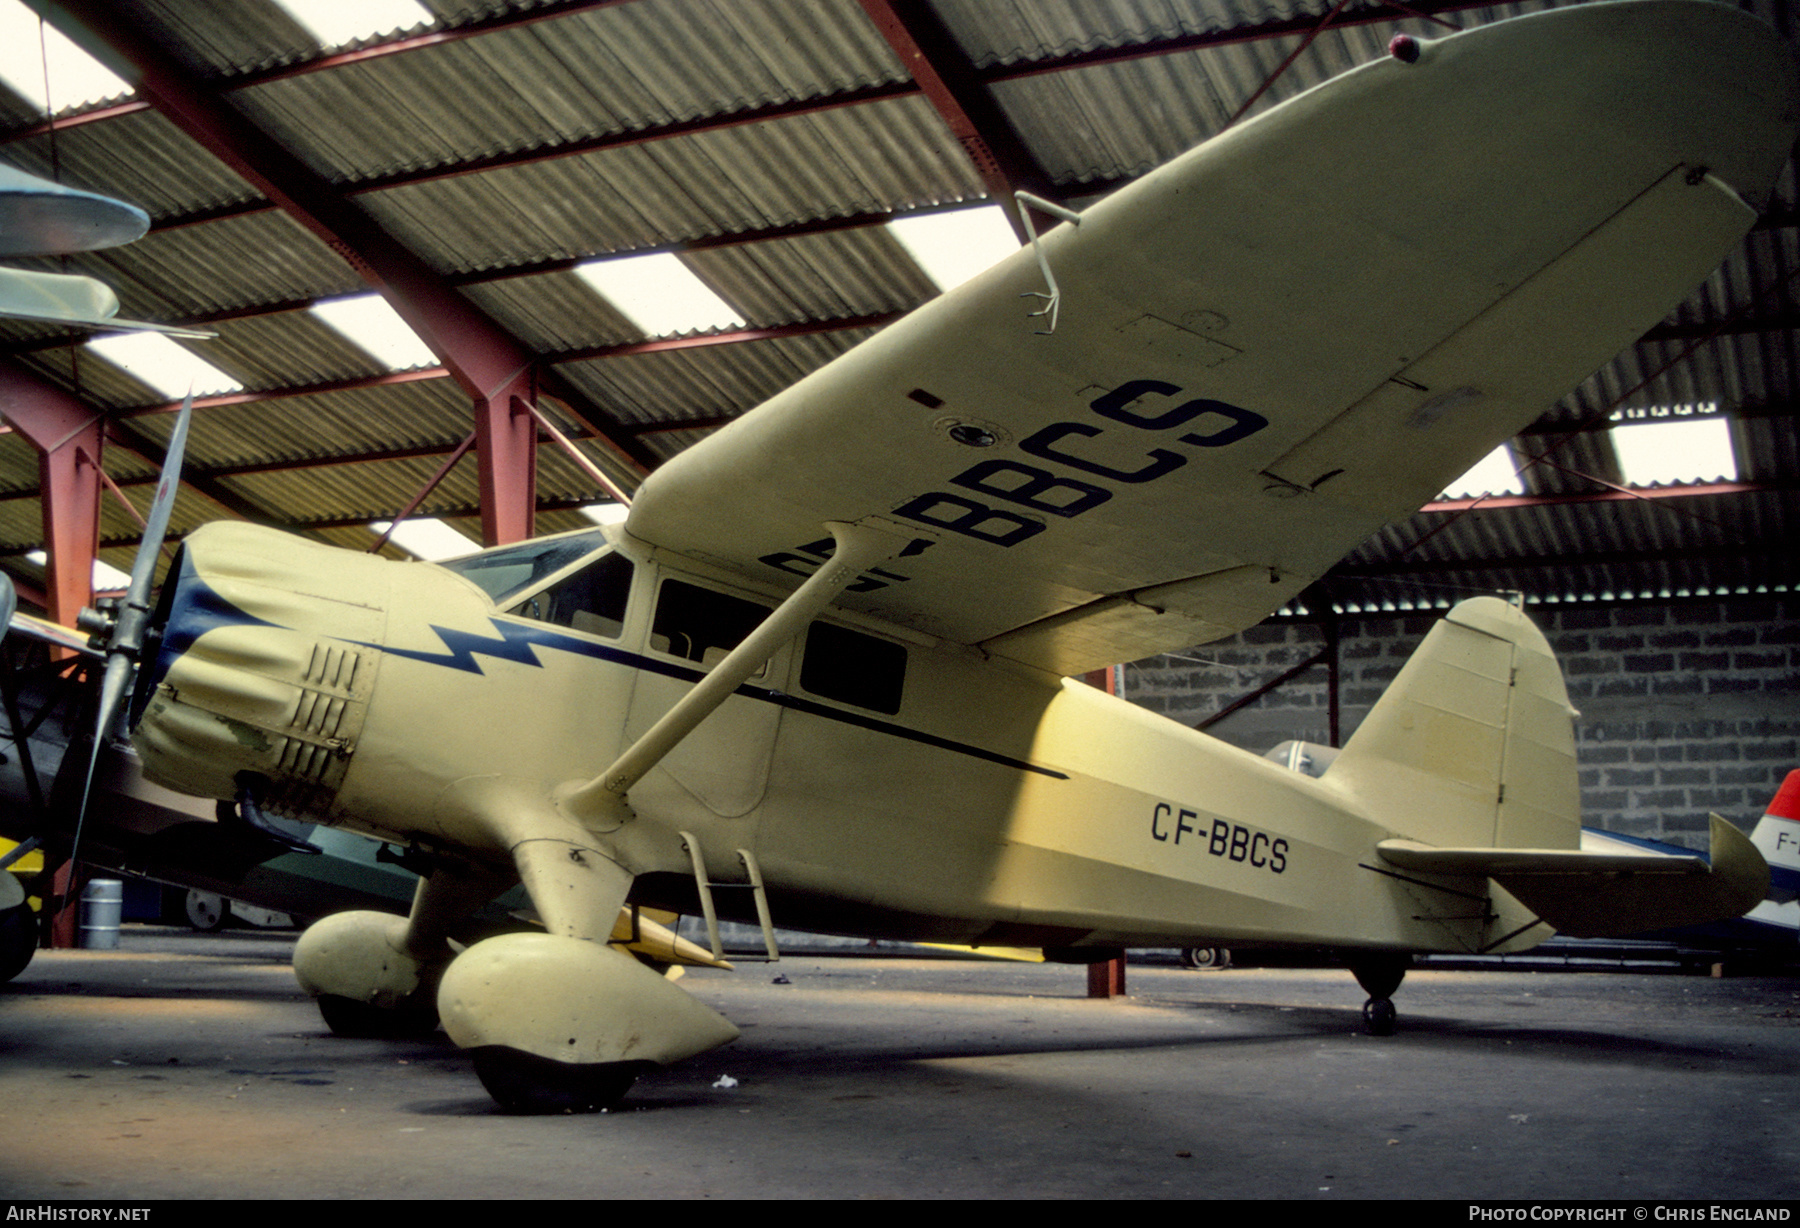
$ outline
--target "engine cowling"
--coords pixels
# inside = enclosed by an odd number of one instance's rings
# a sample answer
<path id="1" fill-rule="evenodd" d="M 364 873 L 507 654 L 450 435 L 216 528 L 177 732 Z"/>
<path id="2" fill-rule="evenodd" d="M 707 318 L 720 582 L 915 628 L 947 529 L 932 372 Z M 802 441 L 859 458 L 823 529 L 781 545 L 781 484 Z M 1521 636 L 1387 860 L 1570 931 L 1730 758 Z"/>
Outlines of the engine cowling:
<path id="1" fill-rule="evenodd" d="M 375 683 L 396 564 L 248 525 L 222 522 L 204 526 L 187 539 L 154 618 L 162 640 L 143 666 L 132 709 L 132 739 L 150 780 L 185 793 L 218 798 L 234 797 L 240 774 L 250 772 L 269 782 L 263 805 L 278 812 L 326 818 L 356 750 Z"/>

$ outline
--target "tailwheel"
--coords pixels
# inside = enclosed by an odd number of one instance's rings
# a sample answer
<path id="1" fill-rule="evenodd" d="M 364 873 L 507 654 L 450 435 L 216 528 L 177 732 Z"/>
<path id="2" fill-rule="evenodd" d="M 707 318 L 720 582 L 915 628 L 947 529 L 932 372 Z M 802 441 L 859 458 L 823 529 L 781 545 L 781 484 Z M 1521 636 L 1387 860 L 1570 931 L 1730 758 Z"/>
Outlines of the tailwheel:
<path id="1" fill-rule="evenodd" d="M 656 1067 L 654 1062 L 640 1061 L 568 1064 L 505 1046 L 482 1046 L 470 1051 L 478 1079 L 503 1111 L 515 1114 L 589 1113 L 608 1109 L 620 1103 L 642 1072 Z"/>
<path id="2" fill-rule="evenodd" d="M 1372 998 L 1363 1006 L 1363 1018 L 1369 1035 L 1384 1036 L 1392 1035 L 1396 1028 L 1397 1012 L 1391 998 Z"/>
<path id="3" fill-rule="evenodd" d="M 1362 956 L 1350 966 L 1359 984 L 1370 996 L 1363 1009 L 1363 1017 L 1369 1036 L 1391 1036 L 1396 1031 L 1397 1011 L 1390 996 L 1397 991 L 1412 963 L 1410 953 Z"/>
<path id="4" fill-rule="evenodd" d="M 1218 947 L 1188 947 L 1181 950 L 1181 961 L 1184 966 L 1198 970 L 1223 970 L 1231 967 L 1231 953 L 1229 949 Z"/>

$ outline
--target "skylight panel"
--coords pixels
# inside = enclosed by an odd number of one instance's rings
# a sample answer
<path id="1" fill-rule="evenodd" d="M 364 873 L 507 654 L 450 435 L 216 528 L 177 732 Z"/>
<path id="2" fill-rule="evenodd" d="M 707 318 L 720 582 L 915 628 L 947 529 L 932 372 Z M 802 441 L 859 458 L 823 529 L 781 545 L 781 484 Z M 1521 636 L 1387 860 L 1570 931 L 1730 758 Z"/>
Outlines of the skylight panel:
<path id="1" fill-rule="evenodd" d="M 1446 488 L 1441 497 L 1448 499 L 1474 498 L 1484 495 L 1516 495 L 1524 493 L 1524 486 L 1509 446 L 1502 444 Z"/>
<path id="2" fill-rule="evenodd" d="M 574 271 L 649 337 L 660 337 L 705 330 L 742 327 L 746 323 L 733 308 L 700 281 L 675 255 L 666 252 L 598 260 L 577 266 Z"/>
<path id="3" fill-rule="evenodd" d="M 433 20 L 433 14 L 415 0 L 274 0 L 277 4 L 310 33 L 324 49 L 339 47 L 364 38 L 410 28 Z"/>
<path id="4" fill-rule="evenodd" d="M 607 502 L 583 506 L 577 509 L 582 516 L 597 525 L 606 526 L 622 523 L 627 517 L 629 510 L 626 505 L 616 502 Z"/>
<path id="5" fill-rule="evenodd" d="M 132 93 L 133 87 L 110 71 L 18 0 L 0 0 L 0 80 L 40 108 L 54 112 Z M 45 95 L 46 59 L 50 96 Z"/>
<path id="6" fill-rule="evenodd" d="M 243 390 L 241 383 L 167 337 L 152 332 L 98 337 L 87 342 L 85 348 L 130 374 L 172 400 L 182 399 L 191 387 L 196 396 Z"/>
<path id="7" fill-rule="evenodd" d="M 1611 436 L 1625 482 L 1629 486 L 1644 486 L 1703 481 L 1737 481 L 1738 473 L 1726 419 L 1718 414 L 1701 417 L 1683 417 L 1613 426 Z"/>
<path id="8" fill-rule="evenodd" d="M 887 229 L 942 290 L 951 290 L 1019 249 L 1020 243 L 1000 207 L 991 205 L 970 209 L 908 217 L 887 223 Z"/>
<path id="9" fill-rule="evenodd" d="M 476 552 L 480 547 L 457 530 L 441 520 L 427 517 L 408 519 L 394 527 L 389 537 L 389 541 L 421 560 L 434 562 L 459 557 Z M 378 533 L 388 533 L 391 522 L 378 521 L 369 526 Z"/>
<path id="10" fill-rule="evenodd" d="M 390 371 L 399 371 L 437 365 L 439 359 L 420 339 L 384 298 L 377 293 L 313 304 L 309 311 Z"/>
<path id="11" fill-rule="evenodd" d="M 110 592 L 129 588 L 131 576 L 97 558 L 92 563 L 92 589 L 97 592 Z M 33 550 L 25 555 L 26 560 L 40 567 L 48 567 L 48 556 L 44 550 Z"/>

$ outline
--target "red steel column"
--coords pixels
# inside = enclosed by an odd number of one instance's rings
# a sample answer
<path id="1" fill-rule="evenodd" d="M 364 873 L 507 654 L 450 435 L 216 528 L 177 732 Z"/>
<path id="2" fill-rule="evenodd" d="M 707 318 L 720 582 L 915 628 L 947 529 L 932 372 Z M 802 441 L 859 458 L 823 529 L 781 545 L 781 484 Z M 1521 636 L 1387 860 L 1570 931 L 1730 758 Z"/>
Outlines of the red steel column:
<path id="1" fill-rule="evenodd" d="M 92 600 L 92 566 L 98 543 L 102 422 L 96 411 L 73 396 L 47 384 L 16 363 L 0 359 L 0 415 L 39 451 L 45 547 L 49 557 L 46 586 L 48 617 L 71 626 L 78 611 Z"/>
<path id="2" fill-rule="evenodd" d="M 53 621 L 71 626 L 82 607 L 91 604 L 93 564 L 98 548 L 100 480 L 98 461 L 102 433 L 98 418 L 55 448 L 40 455 L 40 480 L 45 546 L 48 557 L 46 581 L 47 615 Z M 50 922 L 50 947 L 64 949 L 76 947 L 80 889 L 84 879 L 75 863 L 65 862 L 54 872 L 52 892 L 62 903 Z M 51 647 L 52 656 L 74 655 L 69 650 Z"/>
<path id="3" fill-rule="evenodd" d="M 1126 954 L 1122 950 L 1116 958 L 1087 965 L 1087 994 L 1089 998 L 1109 998 L 1126 995 Z M 1113 666 L 1085 673 L 1084 681 L 1112 696 L 1118 693 L 1116 670 Z"/>
<path id="4" fill-rule="evenodd" d="M 98 419 L 62 444 L 40 455 L 40 483 L 45 546 L 48 557 L 45 591 L 48 601 L 47 617 L 59 623 L 72 626 L 81 608 L 92 603 L 92 572 L 98 546 L 100 481 L 99 460 L 102 433 Z"/>
<path id="5" fill-rule="evenodd" d="M 73 397 L 44 383 L 16 364 L 0 361 L 0 414 L 40 452 L 40 487 L 45 546 L 48 557 L 45 589 L 47 615 L 55 621 L 71 626 L 81 608 L 92 602 L 92 568 L 98 545 L 102 422 L 92 409 Z M 51 920 L 50 941 L 55 948 L 75 946 L 77 914 L 72 898 L 79 890 L 80 878 L 67 862 L 54 872 L 52 894 L 66 903 Z"/>
<path id="6" fill-rule="evenodd" d="M 475 415 L 484 544 L 492 547 L 528 539 L 534 532 L 537 426 L 532 410 L 538 393 L 533 370 L 527 368 L 476 402 Z"/>

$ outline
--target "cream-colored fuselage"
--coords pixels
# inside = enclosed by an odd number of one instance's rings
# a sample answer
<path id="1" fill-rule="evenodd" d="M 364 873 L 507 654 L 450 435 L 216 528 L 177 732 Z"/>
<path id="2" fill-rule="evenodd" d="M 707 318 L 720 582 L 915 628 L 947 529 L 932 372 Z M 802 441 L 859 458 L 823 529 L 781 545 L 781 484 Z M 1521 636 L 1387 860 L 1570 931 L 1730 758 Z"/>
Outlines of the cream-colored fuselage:
<path id="1" fill-rule="evenodd" d="M 1482 945 L 1488 910 L 1461 908 L 1462 921 L 1425 921 L 1405 882 L 1375 867 L 1374 843 L 1405 828 L 1367 815 L 1337 788 L 1235 749 L 1082 684 L 857 619 L 856 629 L 906 652 L 898 712 L 881 713 L 807 693 L 797 642 L 785 647 L 629 792 L 631 819 L 590 835 L 638 880 L 635 898 L 678 906 L 694 897 L 683 832 L 697 840 L 714 882 L 745 882 L 742 848 L 761 866 L 776 924 L 849 933 L 1044 947 L 1220 943 L 1467 949 Z M 689 689 L 702 668 L 654 645 L 650 615 L 659 586 L 670 577 L 771 605 L 777 598 L 621 540 L 636 568 L 622 630 L 597 635 L 501 611 L 471 582 L 438 567 L 349 556 L 242 526 L 224 526 L 190 544 L 200 580 L 251 621 L 213 631 L 175 663 L 139 734 L 149 770 L 177 787 L 216 793 L 240 769 L 272 776 L 275 799 L 376 836 L 477 855 L 509 870 L 519 841 L 568 821 L 557 800 L 603 767 Z M 156 733 L 194 702 L 209 710 L 198 722 L 235 727 L 222 745 L 249 747 L 284 732 L 224 695 L 226 673 L 240 672 L 243 692 L 289 687 L 295 709 L 319 704 L 275 662 L 314 658 L 332 647 L 357 655 L 348 713 L 338 731 L 336 788 L 282 780 L 265 765 L 298 758 L 285 750 L 235 763 L 215 749 L 211 782 L 172 769 Z M 287 589 L 260 584 L 244 553 L 292 563 Z M 200 667 L 220 694 L 207 699 L 190 682 Z M 257 648 L 296 638 L 314 650 Z M 1485 897 L 1483 880 L 1456 885 Z"/>

